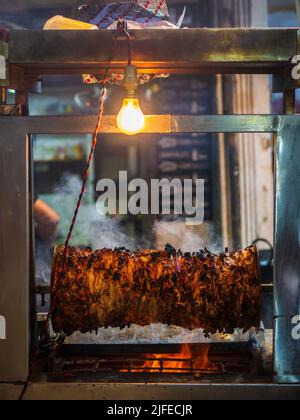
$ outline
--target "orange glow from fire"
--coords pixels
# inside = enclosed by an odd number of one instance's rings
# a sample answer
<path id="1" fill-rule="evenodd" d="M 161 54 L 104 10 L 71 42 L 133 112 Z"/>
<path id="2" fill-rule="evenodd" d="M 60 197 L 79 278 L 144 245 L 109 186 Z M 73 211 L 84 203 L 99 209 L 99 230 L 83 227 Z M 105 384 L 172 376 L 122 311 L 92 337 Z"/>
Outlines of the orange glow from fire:
<path id="1" fill-rule="evenodd" d="M 139 367 L 132 368 L 132 372 L 137 373 L 166 373 L 170 374 L 183 373 L 187 374 L 190 373 L 219 371 L 220 367 L 210 362 L 208 355 L 210 344 L 190 347 L 188 344 L 183 344 L 180 354 L 158 354 L 146 355 L 147 361 Z"/>

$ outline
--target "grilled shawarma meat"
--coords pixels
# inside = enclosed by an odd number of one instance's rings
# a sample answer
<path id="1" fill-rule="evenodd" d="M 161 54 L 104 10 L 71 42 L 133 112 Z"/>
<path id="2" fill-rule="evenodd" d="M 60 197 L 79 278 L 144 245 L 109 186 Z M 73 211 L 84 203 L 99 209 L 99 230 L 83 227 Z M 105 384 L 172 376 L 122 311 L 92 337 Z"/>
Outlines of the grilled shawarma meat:
<path id="1" fill-rule="evenodd" d="M 214 333 L 218 330 L 230 333 L 236 328 L 247 330 L 252 327 L 260 327 L 260 293 L 261 289 L 257 249 L 253 246 L 241 251 L 216 255 L 204 250 L 194 254 L 183 254 L 168 246 L 165 251 L 153 251 L 149 250 L 133 252 L 123 249 L 82 250 L 77 248 L 69 248 L 67 268 L 63 274 L 64 247 L 58 247 L 55 254 L 52 278 L 52 299 L 55 295 L 55 306 L 52 316 L 53 330 L 69 335 L 77 331 L 84 332 L 95 330 L 101 327 L 124 327 L 134 323 L 141 326 L 157 323 L 180 326 L 189 329 L 202 328 L 208 333 Z"/>

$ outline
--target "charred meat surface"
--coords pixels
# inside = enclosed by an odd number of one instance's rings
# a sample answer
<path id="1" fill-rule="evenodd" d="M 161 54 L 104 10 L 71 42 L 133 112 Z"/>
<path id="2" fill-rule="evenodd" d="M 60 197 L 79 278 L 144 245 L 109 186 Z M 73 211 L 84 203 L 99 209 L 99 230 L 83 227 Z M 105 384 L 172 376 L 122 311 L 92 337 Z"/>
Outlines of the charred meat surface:
<path id="1" fill-rule="evenodd" d="M 103 327 L 124 327 L 134 323 L 143 326 L 155 323 L 174 325 L 190 329 L 202 328 L 209 333 L 214 333 L 218 330 L 230 333 L 236 328 L 247 330 L 252 327 L 260 327 L 260 297 L 261 289 L 257 250 L 255 246 L 236 252 L 217 255 L 205 250 L 192 254 L 184 254 L 168 247 L 163 251 L 148 250 L 133 252 L 123 249 L 82 250 L 77 248 L 69 248 L 68 253 L 67 269 L 63 273 L 64 247 L 58 247 L 55 254 L 52 278 L 52 299 L 55 295 L 55 306 L 52 316 L 53 330 L 70 335 L 76 331 L 87 332 Z"/>

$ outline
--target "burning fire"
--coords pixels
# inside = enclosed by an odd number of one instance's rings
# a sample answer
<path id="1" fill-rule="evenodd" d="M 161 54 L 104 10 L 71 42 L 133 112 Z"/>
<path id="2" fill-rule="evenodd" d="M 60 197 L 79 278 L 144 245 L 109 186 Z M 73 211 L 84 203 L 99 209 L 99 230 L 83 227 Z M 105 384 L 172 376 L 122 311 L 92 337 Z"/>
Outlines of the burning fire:
<path id="1" fill-rule="evenodd" d="M 133 372 L 152 373 L 192 373 L 220 371 L 220 367 L 210 362 L 208 355 L 210 344 L 198 346 L 190 346 L 187 344 L 183 344 L 180 354 L 155 354 L 146 356 L 147 361 L 140 368 L 132 370 Z"/>

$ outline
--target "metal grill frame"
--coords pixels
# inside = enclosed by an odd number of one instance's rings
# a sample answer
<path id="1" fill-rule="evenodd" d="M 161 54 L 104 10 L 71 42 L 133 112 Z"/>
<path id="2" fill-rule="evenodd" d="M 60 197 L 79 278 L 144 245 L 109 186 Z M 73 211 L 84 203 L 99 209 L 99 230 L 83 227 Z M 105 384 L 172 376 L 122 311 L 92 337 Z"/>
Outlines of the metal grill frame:
<path id="1" fill-rule="evenodd" d="M 0 313 L 7 319 L 7 340 L 0 340 L 0 382 L 17 382 L 26 380 L 30 355 L 30 345 L 34 332 L 30 327 L 30 319 L 33 315 L 31 302 L 34 291 L 31 287 L 33 268 L 33 230 L 31 186 L 32 166 L 30 134 L 57 134 L 90 133 L 95 129 L 96 117 L 4 117 L 0 118 L 0 218 L 2 222 L 0 233 L 0 246 L 1 286 Z M 276 151 L 275 201 L 275 218 L 274 235 L 275 253 L 274 292 L 274 369 L 275 373 L 274 382 L 291 384 L 300 383 L 300 340 L 293 340 L 291 319 L 299 313 L 300 287 L 300 257 L 299 244 L 300 230 L 299 191 L 300 177 L 299 160 L 300 154 L 299 123 L 300 117 L 295 115 L 271 116 L 248 115 L 214 116 L 156 116 L 147 118 L 146 133 L 185 133 L 189 132 L 238 133 L 273 133 Z M 134 32 L 134 61 L 140 72 L 154 73 L 163 72 L 189 74 L 273 74 L 273 91 L 284 92 L 285 113 L 295 113 L 295 90 L 300 84 L 291 78 L 291 58 L 300 52 L 300 31 L 295 29 L 188 29 L 180 31 L 143 30 Z M 105 71 L 107 59 L 114 35 L 113 31 L 25 31 L 12 31 L 10 35 L 8 64 L 10 77 L 10 87 L 16 89 L 17 104 L 26 112 L 26 101 L 30 84 L 43 74 L 79 74 Z M 121 72 L 126 62 L 127 50 L 126 40 L 121 38 L 118 50 L 111 64 L 111 72 Z M 279 387 L 274 384 L 271 392 L 268 387 L 263 388 L 266 395 L 299 395 L 299 387 Z M 184 387 L 161 387 L 160 397 L 175 395 L 179 398 Z M 103 133 L 116 133 L 114 117 L 104 117 Z M 122 388 L 122 397 L 134 389 L 137 396 L 144 392 L 133 384 Z M 107 383 L 105 390 L 99 385 L 98 390 L 106 396 L 113 392 Z M 248 397 L 249 387 L 239 388 L 239 394 Z M 88 386 L 79 390 L 81 396 L 87 395 L 90 391 Z M 55 385 L 51 392 L 58 391 L 63 396 L 63 389 Z M 43 392 L 43 385 L 34 387 L 36 393 Z M 197 394 L 197 389 L 189 387 L 191 397 Z M 72 384 L 68 389 L 75 389 L 76 385 Z M 255 390 L 261 395 L 258 385 Z M 237 388 L 231 383 L 231 390 Z"/>
<path id="2" fill-rule="evenodd" d="M 239 373 L 249 372 L 253 370 L 260 371 L 261 354 L 251 342 L 216 342 L 218 343 L 164 344 L 128 344 L 78 345 L 62 345 L 52 351 L 48 359 L 48 365 L 49 375 L 62 379 L 69 376 L 96 375 L 100 373 L 107 374 L 115 374 L 117 378 L 127 374 L 160 375 L 170 375 L 174 373 L 181 375 L 189 375 L 196 377 L 200 375 L 207 375 L 208 377 L 224 375 L 237 372 L 237 367 L 234 371 L 227 366 L 239 366 Z M 207 354 L 208 361 L 215 364 L 216 369 L 196 367 L 198 357 Z M 166 367 L 167 362 L 184 363 L 182 367 Z M 147 362 L 158 362 L 158 366 L 154 367 L 146 366 Z M 190 354 L 183 356 L 182 352 L 184 348 L 189 348 Z"/>
<path id="3" fill-rule="evenodd" d="M 0 311 L 6 316 L 10 336 L 0 345 L 0 368 L 2 381 L 22 381 L 27 377 L 30 342 L 30 282 L 33 277 L 32 266 L 33 255 L 32 214 L 32 196 L 31 192 L 32 170 L 31 143 L 30 134 L 74 134 L 93 133 L 97 117 L 0 117 L 0 127 L 1 159 L 0 176 L 2 180 L 0 186 L 0 202 L 5 204 L 0 210 L 0 218 L 4 221 L 1 233 L 1 241 L 5 246 L 0 254 L 0 264 L 2 268 L 2 288 L 3 298 Z M 273 133 L 276 153 L 276 184 L 275 223 L 274 325 L 275 331 L 274 356 L 275 382 L 300 383 L 300 341 L 293 340 L 291 319 L 298 311 L 299 297 L 293 293 L 295 284 L 291 284 L 290 278 L 296 281 L 300 291 L 300 259 L 298 242 L 300 233 L 299 197 L 296 186 L 300 184 L 300 171 L 297 157 L 300 156 L 300 141 L 297 136 L 300 131 L 300 118 L 296 116 L 263 116 L 259 115 L 207 116 L 147 116 L 146 133 Z M 102 133 L 118 133 L 114 117 L 104 117 Z M 19 303 L 15 306 L 11 305 L 12 299 Z M 291 277 L 287 278 L 287 272 Z"/>

